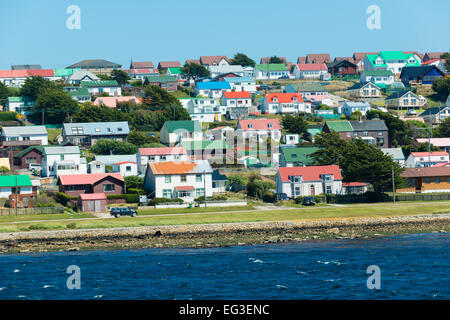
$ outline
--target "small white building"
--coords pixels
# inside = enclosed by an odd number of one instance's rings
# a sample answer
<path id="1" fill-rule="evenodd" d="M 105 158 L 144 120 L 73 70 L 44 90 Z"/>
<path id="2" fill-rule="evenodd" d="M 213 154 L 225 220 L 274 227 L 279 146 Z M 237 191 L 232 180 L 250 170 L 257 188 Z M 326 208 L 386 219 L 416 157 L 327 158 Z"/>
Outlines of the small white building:
<path id="1" fill-rule="evenodd" d="M 184 101 L 188 100 L 186 107 L 191 117 L 191 120 L 196 120 L 202 123 L 208 123 L 217 121 L 221 121 L 222 115 L 226 113 L 226 108 L 222 107 L 219 103 L 219 99 L 203 98 L 192 98 L 190 99 L 183 99 Z"/>
<path id="2" fill-rule="evenodd" d="M 81 84 L 84 87 L 86 87 L 91 95 L 99 95 L 105 93 L 106 93 L 110 96 L 121 96 L 121 86 L 118 84 L 116 80 L 101 80 L 97 81 L 82 81 Z"/>
<path id="3" fill-rule="evenodd" d="M 35 105 L 35 101 L 32 100 L 25 97 L 8 97 L 5 107 L 5 111 L 14 112 L 19 113 L 23 115 L 29 113 L 31 108 Z"/>
<path id="4" fill-rule="evenodd" d="M 230 137 L 234 136 L 234 129 L 228 126 L 218 126 L 220 127 L 213 128 L 211 131 L 214 138 L 214 140 L 223 140 L 227 139 L 228 135 Z"/>
<path id="5" fill-rule="evenodd" d="M 265 114 L 286 114 L 307 113 L 311 113 L 311 103 L 305 103 L 302 94 L 298 93 L 267 93 L 264 98 L 263 103 L 261 106 L 261 112 Z"/>
<path id="6" fill-rule="evenodd" d="M 386 155 L 388 155 L 392 157 L 394 161 L 398 163 L 401 167 L 404 167 L 405 165 L 405 157 L 401 148 L 381 148 L 381 151 Z"/>
<path id="7" fill-rule="evenodd" d="M 257 92 L 255 79 L 251 76 L 248 76 L 244 77 L 228 77 L 224 78 L 224 81 L 228 82 L 230 84 L 232 92 L 233 91 L 246 91 L 251 93 L 255 93 Z"/>
<path id="8" fill-rule="evenodd" d="M 327 66 L 323 63 L 316 63 L 318 64 L 312 63 L 314 64 L 296 64 L 293 71 L 293 74 L 296 79 L 321 79 L 328 76 L 329 75 Z"/>
<path id="9" fill-rule="evenodd" d="M 88 163 L 88 173 L 93 173 L 91 174 L 100 173 L 105 173 L 105 164 L 102 162 L 98 160 L 95 160 Z"/>
<path id="10" fill-rule="evenodd" d="M 217 99 L 221 98 L 223 93 L 229 91 L 231 91 L 231 87 L 229 82 L 223 81 L 210 81 L 208 82 L 197 82 L 196 85 L 195 89 L 195 93 L 197 96 L 201 96 L 206 98 L 210 98 Z"/>
<path id="11" fill-rule="evenodd" d="M 299 143 L 299 135 L 297 134 L 292 134 L 286 133 L 283 138 L 283 140 L 284 144 L 289 145 L 295 145 Z"/>
<path id="12" fill-rule="evenodd" d="M 259 64 L 255 65 L 254 72 L 254 76 L 252 76 L 258 80 L 267 79 L 272 79 L 289 78 L 289 72 L 286 66 L 283 62 L 278 64 Z"/>
<path id="13" fill-rule="evenodd" d="M 166 121 L 160 131 L 160 142 L 167 145 L 172 146 L 179 143 L 183 141 L 194 141 L 203 139 L 203 134 L 201 125 L 199 121 L 195 120 L 183 120 L 179 121 Z"/>
<path id="14" fill-rule="evenodd" d="M 244 68 L 240 65 L 211 65 L 206 68 L 210 71 L 212 77 L 217 77 L 223 74 L 232 73 L 233 73 L 241 77 L 245 76 L 245 72 Z"/>
<path id="15" fill-rule="evenodd" d="M 342 107 L 341 112 L 347 116 L 349 116 L 354 112 L 359 111 L 364 116 L 365 116 L 367 112 L 371 110 L 371 107 L 369 103 L 365 102 L 359 102 L 345 101 Z"/>
<path id="16" fill-rule="evenodd" d="M 78 146 L 48 146 L 43 148 L 43 152 L 42 156 L 41 165 L 42 169 L 41 174 L 42 177 L 56 176 L 68 174 L 87 174 L 87 165 L 86 158 L 81 158 L 81 152 Z"/>
<path id="17" fill-rule="evenodd" d="M 231 107 L 251 107 L 252 103 L 252 97 L 250 93 L 246 91 L 241 91 L 237 92 L 224 92 L 222 97 L 221 100 L 221 104 L 222 106 Z"/>
<path id="18" fill-rule="evenodd" d="M 13 127 L 1 127 L 1 141 L 27 141 L 31 140 L 33 141 L 37 140 L 41 141 L 41 145 L 48 145 L 48 134 L 45 126 L 17 126 Z"/>
<path id="19" fill-rule="evenodd" d="M 188 160 L 186 150 L 182 147 L 158 147 L 156 148 L 139 148 L 137 156 L 138 168 L 139 172 L 144 173 L 146 172 L 147 164 L 157 162 L 174 161 L 184 161 Z"/>
<path id="20" fill-rule="evenodd" d="M 166 198 L 170 199 L 179 198 L 186 202 L 192 202 L 197 198 L 203 196 L 209 197 L 213 195 L 212 184 L 212 176 L 213 170 L 207 160 L 198 160 L 196 161 L 171 161 L 150 163 L 146 172 L 144 183 L 145 190 L 149 193 L 152 198 Z"/>
<path id="21" fill-rule="evenodd" d="M 120 173 L 123 177 L 130 176 L 137 176 L 138 174 L 138 167 L 136 162 L 132 162 L 128 161 L 129 162 L 122 162 L 116 163 L 112 165 L 112 171 L 116 173 Z"/>
<path id="22" fill-rule="evenodd" d="M 449 163 L 449 153 L 442 151 L 438 151 L 436 152 L 412 152 L 408 157 L 405 162 L 405 167 L 409 168 L 422 167 L 431 167 L 434 165 L 442 163 Z"/>

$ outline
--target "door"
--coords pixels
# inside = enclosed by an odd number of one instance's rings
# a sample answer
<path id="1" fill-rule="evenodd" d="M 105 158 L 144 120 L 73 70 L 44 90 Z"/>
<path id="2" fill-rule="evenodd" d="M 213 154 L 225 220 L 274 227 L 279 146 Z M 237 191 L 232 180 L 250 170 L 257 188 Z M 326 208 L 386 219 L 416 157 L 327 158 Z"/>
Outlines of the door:
<path id="1" fill-rule="evenodd" d="M 88 202 L 88 212 L 94 212 L 94 201 L 90 200 Z"/>
<path id="2" fill-rule="evenodd" d="M 310 187 L 310 195 L 313 196 L 315 195 L 315 187 L 316 186 L 312 185 Z"/>
<path id="3" fill-rule="evenodd" d="M 99 200 L 95 200 L 95 212 L 101 212 L 101 201 Z"/>

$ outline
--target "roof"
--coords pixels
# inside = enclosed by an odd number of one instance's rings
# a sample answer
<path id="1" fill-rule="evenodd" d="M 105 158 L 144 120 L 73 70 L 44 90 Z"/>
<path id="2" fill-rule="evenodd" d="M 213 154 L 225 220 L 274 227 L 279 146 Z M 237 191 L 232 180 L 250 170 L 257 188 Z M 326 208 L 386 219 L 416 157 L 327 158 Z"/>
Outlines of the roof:
<path id="1" fill-rule="evenodd" d="M 81 194 L 78 196 L 82 199 L 80 200 L 106 200 L 107 198 L 105 194 L 103 193 L 86 193 L 85 194 Z"/>
<path id="2" fill-rule="evenodd" d="M 319 150 L 319 148 L 317 147 L 297 147 L 293 148 L 282 148 L 281 152 L 286 162 L 301 162 L 305 164 L 309 164 L 313 162 L 313 159 L 309 156 L 313 153 Z"/>
<path id="3" fill-rule="evenodd" d="M 329 129 L 334 131 L 339 132 L 353 131 L 352 125 L 351 125 L 349 121 L 326 121 L 326 124 Z"/>
<path id="4" fill-rule="evenodd" d="M 15 187 L 16 185 L 22 187 L 32 186 L 31 180 L 29 176 L 27 175 L 4 175 L 0 176 L 0 187 Z M 16 177 L 17 179 L 17 185 L 16 182 Z"/>
<path id="5" fill-rule="evenodd" d="M 118 165 L 129 164 L 137 164 L 137 162 L 129 161 L 122 161 L 124 162 L 120 162 L 114 163 L 114 165 Z"/>
<path id="6" fill-rule="evenodd" d="M 11 66 L 11 70 L 33 70 L 42 69 L 41 65 L 37 64 L 27 64 L 23 65 L 13 65 Z"/>
<path id="7" fill-rule="evenodd" d="M 350 123 L 353 129 L 353 131 L 388 131 L 388 129 L 386 125 L 384 120 L 365 120 L 363 121 L 350 121 Z"/>
<path id="8" fill-rule="evenodd" d="M 149 170 L 155 175 L 181 174 L 186 174 L 191 173 L 189 174 L 202 173 L 212 173 L 212 168 L 207 160 L 199 160 L 195 161 L 172 161 L 149 163 Z"/>
<path id="9" fill-rule="evenodd" d="M 47 155 L 51 155 L 70 154 L 80 154 L 81 152 L 79 147 L 77 146 L 43 146 L 43 153 Z"/>
<path id="10" fill-rule="evenodd" d="M 448 176 L 450 176 L 450 167 L 423 167 L 419 168 L 406 168 L 400 175 L 405 178 L 429 177 Z"/>
<path id="11" fill-rule="evenodd" d="M 96 161 L 99 161 L 106 165 L 112 165 L 119 162 L 137 162 L 137 158 L 136 154 L 133 154 L 129 155 L 95 155 L 95 157 L 94 157 Z"/>
<path id="12" fill-rule="evenodd" d="M 392 94 L 385 98 L 385 100 L 396 99 L 400 98 L 410 92 L 413 94 L 415 94 L 408 90 L 403 90 L 401 91 L 393 92 Z"/>
<path id="13" fill-rule="evenodd" d="M 76 70 L 70 75 L 69 80 L 72 81 L 80 81 L 87 77 L 88 77 L 93 81 L 98 81 L 101 79 L 91 72 L 87 70 Z"/>
<path id="14" fill-rule="evenodd" d="M 223 81 L 210 81 L 208 82 L 197 82 L 196 85 L 199 91 L 200 90 L 214 90 L 231 89 L 229 82 Z"/>
<path id="15" fill-rule="evenodd" d="M 384 77 L 394 76 L 394 74 L 389 70 L 367 70 L 363 71 L 363 76 L 386 76 Z"/>
<path id="16" fill-rule="evenodd" d="M 154 67 L 152 62 L 131 62 L 130 69 L 153 69 Z"/>
<path id="17" fill-rule="evenodd" d="M 321 63 L 313 63 L 311 64 L 297 64 L 297 68 L 301 71 L 317 71 L 328 70 L 327 66 L 325 64 Z"/>
<path id="18" fill-rule="evenodd" d="M 206 150 L 222 150 L 227 149 L 227 145 L 226 140 L 196 140 L 192 141 L 184 141 L 180 142 L 181 146 L 187 151 Z"/>
<path id="19" fill-rule="evenodd" d="M 244 131 L 249 130 L 281 130 L 281 127 L 279 119 L 252 119 L 248 120 L 240 120 L 237 127 Z M 272 124 L 272 127 L 268 126 Z M 252 125 L 251 129 L 250 125 Z"/>
<path id="20" fill-rule="evenodd" d="M 200 63 L 203 65 L 208 65 L 210 66 L 214 64 L 214 63 L 219 64 L 219 62 L 223 59 L 225 59 L 229 64 L 229 60 L 227 56 L 201 56 L 200 59 Z"/>
<path id="21" fill-rule="evenodd" d="M 7 97 L 9 98 L 7 99 L 9 103 L 14 102 L 22 102 L 20 103 L 34 102 L 34 101 L 27 97 L 19 96 L 9 96 L 11 97 Z"/>
<path id="22" fill-rule="evenodd" d="M 12 127 L 3 127 L 2 130 L 2 135 L 5 136 L 13 136 L 34 135 L 48 135 L 47 131 L 45 126 L 16 126 Z"/>
<path id="23" fill-rule="evenodd" d="M 137 97 L 133 96 L 122 96 L 120 97 L 97 97 L 93 104 L 97 106 L 102 105 L 104 105 L 110 108 L 116 108 L 117 104 L 117 103 L 124 102 L 133 102 L 137 104 L 140 104 L 141 102 Z"/>
<path id="24" fill-rule="evenodd" d="M 115 80 L 99 80 L 97 81 L 84 81 L 82 82 L 82 86 L 87 87 L 119 87 L 119 85 L 117 81 Z"/>
<path id="25" fill-rule="evenodd" d="M 213 170 L 212 177 L 212 181 L 227 181 L 228 179 L 226 175 L 222 174 L 221 175 L 218 169 L 215 170 Z"/>
<path id="26" fill-rule="evenodd" d="M 78 123 L 63 123 L 63 132 L 65 136 L 83 136 L 87 135 L 94 136 L 102 136 L 115 135 L 119 134 L 121 135 L 125 135 L 129 134 L 130 130 L 127 120 L 120 122 L 100 122 Z"/>
<path id="27" fill-rule="evenodd" d="M 185 64 L 193 63 L 197 64 L 201 64 L 200 61 L 201 60 L 195 59 L 189 59 L 185 61 Z"/>
<path id="28" fill-rule="evenodd" d="M 158 69 L 161 68 L 163 68 L 182 67 L 179 61 L 160 61 L 158 65 Z"/>
<path id="29" fill-rule="evenodd" d="M 290 85 L 289 85 L 285 88 L 289 87 L 292 88 L 293 91 L 298 92 L 296 91 L 303 92 L 326 92 L 325 88 L 318 82 L 302 82 L 302 83 Z"/>
<path id="30" fill-rule="evenodd" d="M 189 132 L 201 132 L 202 128 L 199 121 L 195 120 L 183 120 L 179 121 L 165 121 L 164 125 L 169 133 L 172 133 L 177 130 L 183 129 Z"/>
<path id="31" fill-rule="evenodd" d="M 67 92 L 70 96 L 75 97 L 90 97 L 90 92 L 89 94 L 88 88 L 84 87 L 80 87 L 75 91 L 69 91 Z"/>
<path id="32" fill-rule="evenodd" d="M 189 191 L 194 190 L 196 189 L 192 186 L 176 186 L 175 189 L 179 191 Z"/>
<path id="33" fill-rule="evenodd" d="M 241 83 L 245 82 L 254 83 L 255 81 L 256 80 L 252 77 L 226 77 L 225 76 L 224 81 L 232 83 Z"/>
<path id="34" fill-rule="evenodd" d="M 146 76 L 146 81 L 148 81 L 150 83 L 158 83 L 171 82 L 175 82 L 177 81 L 176 76 L 170 75 L 156 76 Z"/>
<path id="35" fill-rule="evenodd" d="M 181 74 L 181 67 L 170 67 L 172 68 L 168 68 L 168 71 L 172 74 Z"/>
<path id="36" fill-rule="evenodd" d="M 82 174 L 64 175 L 60 175 L 58 180 L 60 181 L 62 185 L 91 185 L 107 177 L 112 177 L 120 181 L 125 181 L 120 173 L 97 173 L 95 174 Z"/>
<path id="37" fill-rule="evenodd" d="M 445 167 L 450 166 L 450 163 L 446 162 L 448 163 L 437 163 L 431 166 L 432 167 Z"/>
<path id="38" fill-rule="evenodd" d="M 186 154 L 186 150 L 182 147 L 158 147 L 156 148 L 139 148 L 139 154 L 142 156 L 167 155 L 175 155 Z"/>
<path id="39" fill-rule="evenodd" d="M 0 70 L 0 78 L 25 78 L 34 76 L 49 77 L 53 77 L 54 75 L 54 70 L 52 69 L 38 69 L 34 70 Z"/>
<path id="40" fill-rule="evenodd" d="M 352 86 L 347 89 L 348 90 L 355 90 L 360 89 L 364 87 L 369 84 L 373 85 L 374 86 L 379 89 L 382 89 L 374 83 L 370 82 L 358 82 L 360 83 L 356 83 Z"/>
<path id="41" fill-rule="evenodd" d="M 116 63 L 101 59 L 86 59 L 71 65 L 66 68 L 97 68 L 95 67 L 102 68 L 112 68 L 116 67 L 120 68 L 121 66 L 122 65 Z"/>
<path id="42" fill-rule="evenodd" d="M 299 102 L 303 102 L 303 97 L 301 94 L 297 93 L 267 93 L 265 96 L 265 100 L 266 100 L 270 103 L 291 103 L 294 101 Z"/>
<path id="43" fill-rule="evenodd" d="M 329 54 L 307 54 L 306 57 L 309 63 L 327 63 L 331 62 L 331 59 Z"/>
<path id="44" fill-rule="evenodd" d="M 433 65 L 428 65 L 430 66 L 407 66 L 403 67 L 400 76 L 400 78 L 406 77 L 407 78 L 421 77 L 423 76 L 432 70 L 435 69 L 444 76 L 445 75 L 440 69 Z"/>
<path id="45" fill-rule="evenodd" d="M 70 76 L 76 71 L 81 70 L 79 69 L 54 69 L 54 73 L 55 77 L 65 77 Z"/>
<path id="46" fill-rule="evenodd" d="M 287 71 L 287 68 L 285 64 L 281 63 L 277 64 L 257 64 L 255 65 L 255 69 L 266 72 L 269 68 L 269 71 Z"/>
<path id="47" fill-rule="evenodd" d="M 357 53 L 353 53 L 353 57 L 355 61 L 355 62 L 359 62 L 359 61 L 364 59 L 367 54 L 378 54 L 378 52 L 355 52 Z"/>
<path id="48" fill-rule="evenodd" d="M 270 60 L 273 57 L 264 57 L 260 59 L 260 64 L 267 64 Z M 284 64 L 287 64 L 288 63 L 286 57 L 277 57 L 282 61 L 283 61 Z"/>
<path id="49" fill-rule="evenodd" d="M 317 166 L 295 167 L 280 167 L 278 171 L 280 177 L 282 182 L 290 182 L 289 176 L 302 176 L 302 181 L 322 181 L 321 175 L 327 175 L 332 174 L 335 180 L 342 180 L 342 176 L 338 165 L 330 165 L 328 166 Z"/>
<path id="50" fill-rule="evenodd" d="M 450 137 L 446 137 L 448 138 L 430 138 L 432 139 L 424 138 L 416 138 L 417 142 L 421 143 L 425 143 L 429 142 L 433 145 L 437 147 L 446 147 L 450 146 Z"/>
<path id="51" fill-rule="evenodd" d="M 419 115 L 421 117 L 429 115 L 436 115 L 449 107 L 445 106 L 435 107 L 431 107 L 426 110 Z"/>
<path id="52" fill-rule="evenodd" d="M 420 157 L 437 156 L 449 156 L 449 153 L 447 152 L 441 151 L 437 151 L 435 152 L 411 152 L 411 154 L 409 154 L 413 156 L 414 157 Z"/>
<path id="53" fill-rule="evenodd" d="M 391 157 L 395 160 L 405 160 L 405 157 L 401 148 L 381 148 L 381 151 L 386 155 L 393 156 Z"/>
<path id="54" fill-rule="evenodd" d="M 223 94 L 227 99 L 240 98 L 249 98 L 251 99 L 252 97 L 250 93 L 246 91 L 242 91 L 238 92 L 224 92 Z"/>

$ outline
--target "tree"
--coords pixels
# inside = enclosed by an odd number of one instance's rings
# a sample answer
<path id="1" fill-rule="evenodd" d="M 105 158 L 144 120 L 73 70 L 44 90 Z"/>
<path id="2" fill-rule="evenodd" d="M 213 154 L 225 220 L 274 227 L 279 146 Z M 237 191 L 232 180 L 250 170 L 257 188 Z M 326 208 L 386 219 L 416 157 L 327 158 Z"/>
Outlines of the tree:
<path id="1" fill-rule="evenodd" d="M 44 118 L 44 123 L 51 124 L 60 124 L 71 118 L 71 116 L 77 112 L 79 108 L 78 104 L 70 95 L 58 88 L 47 88 L 39 93 L 36 103 L 31 109 L 31 113 L 30 117 L 36 122 L 42 122 Z"/>
<path id="2" fill-rule="evenodd" d="M 417 152 L 440 151 L 440 148 L 428 143 L 429 142 L 425 142 L 425 143 L 412 144 L 412 145 L 402 147 L 403 155 L 404 153 L 405 158 L 407 158 L 411 152 Z"/>
<path id="3" fill-rule="evenodd" d="M 447 72 L 450 72 L 450 54 L 449 52 L 445 52 L 447 53 L 442 54 L 440 58 L 446 60 L 445 65 L 445 69 L 446 67 Z"/>
<path id="4" fill-rule="evenodd" d="M 363 116 L 361 111 L 357 110 L 352 113 L 351 112 L 350 119 L 350 120 L 354 121 L 358 121 L 362 119 Z"/>
<path id="5" fill-rule="evenodd" d="M 372 185 L 376 193 L 380 194 L 386 190 L 391 190 L 392 184 L 392 167 L 394 170 L 394 176 L 397 183 L 402 181 L 400 174 L 403 170 L 390 156 L 386 155 L 377 147 L 368 144 L 361 139 L 345 140 L 340 139 L 339 134 L 335 132 L 329 133 L 324 132 L 315 136 L 315 144 L 321 149 L 312 154 L 316 165 L 339 165 L 342 171 L 344 181 L 349 182 L 364 182 Z"/>
<path id="6" fill-rule="evenodd" d="M 437 131 L 438 138 L 439 137 L 450 137 L 450 118 L 446 118 L 445 120 L 440 123 L 436 131 Z"/>
<path id="7" fill-rule="evenodd" d="M 121 112 L 121 110 L 114 108 L 110 108 L 102 105 L 100 106 L 96 106 L 91 103 L 85 103 L 80 106 L 79 112 L 73 115 L 73 122 L 100 122 L 123 121 L 130 121 L 130 114 L 125 112 Z"/>
<path id="8" fill-rule="evenodd" d="M 284 63 L 284 61 L 280 58 L 276 56 L 272 56 L 271 58 L 270 56 L 269 63 L 270 64 L 277 64 Z"/>
<path id="9" fill-rule="evenodd" d="M 112 80 L 111 76 L 104 74 L 98 74 L 97 77 L 101 80 L 105 81 L 108 80 Z"/>
<path id="10" fill-rule="evenodd" d="M 101 139 L 93 146 L 92 146 L 91 150 L 94 154 L 101 155 L 116 155 L 133 154 L 137 154 L 137 147 L 129 142 L 118 141 L 109 139 Z"/>
<path id="11" fill-rule="evenodd" d="M 242 53 L 236 53 L 234 57 L 230 60 L 231 65 L 240 65 L 244 67 L 248 66 L 253 67 L 256 65 L 255 61 L 250 58 L 246 55 Z"/>
<path id="12" fill-rule="evenodd" d="M 189 113 L 186 109 L 181 106 L 177 105 L 171 105 L 173 106 L 168 106 L 164 108 L 164 117 L 167 121 L 186 120 L 191 120 L 190 114 Z"/>
<path id="13" fill-rule="evenodd" d="M 283 128 L 288 132 L 291 133 L 298 134 L 301 136 L 305 136 L 307 133 L 307 129 L 308 123 L 306 119 L 301 115 L 297 115 L 293 116 L 294 115 L 287 115 L 283 116 L 282 121 Z"/>
<path id="14" fill-rule="evenodd" d="M 131 79 L 127 73 L 121 70 L 113 70 L 111 73 L 111 77 L 118 82 L 118 84 L 122 86 L 128 83 L 128 79 L 129 81 Z"/>
<path id="15" fill-rule="evenodd" d="M 153 110 L 162 110 L 165 106 L 172 105 L 181 105 L 178 99 L 165 90 L 157 86 L 150 85 L 145 88 L 144 98 L 151 98 L 147 105 L 154 107 Z"/>
<path id="16" fill-rule="evenodd" d="M 450 77 L 445 77 L 447 78 L 439 78 L 434 81 L 432 85 L 432 89 L 439 95 L 442 101 L 446 101 L 445 100 L 448 96 L 450 92 Z"/>
<path id="17" fill-rule="evenodd" d="M 257 198 L 262 199 L 265 194 L 271 189 L 274 189 L 275 187 L 274 183 L 267 181 L 263 181 L 260 177 L 256 176 L 251 176 L 247 185 L 247 194 L 248 196 Z"/>
<path id="18" fill-rule="evenodd" d="M 195 63 L 186 63 L 181 69 L 181 76 L 189 80 L 192 79 L 195 81 L 200 78 L 210 76 L 211 72 L 202 65 Z"/>
<path id="19" fill-rule="evenodd" d="M 124 178 L 127 190 L 131 188 L 138 189 L 143 189 L 144 187 L 144 178 L 143 178 L 136 176 L 128 176 Z"/>
<path id="20" fill-rule="evenodd" d="M 45 90 L 48 89 L 57 89 L 58 87 L 55 83 L 49 80 L 39 76 L 32 76 L 34 77 L 27 78 L 24 83 L 20 91 L 20 95 L 26 97 L 27 97 L 33 100 L 37 100 L 39 94 Z"/>
<path id="21" fill-rule="evenodd" d="M 143 132 L 133 131 L 128 134 L 127 138 L 127 142 L 131 143 L 138 147 L 141 147 L 146 144 L 157 143 L 159 143 L 158 142 L 157 138 L 151 136 Z"/>
<path id="22" fill-rule="evenodd" d="M 0 105 L 5 106 L 6 102 L 7 102 L 8 98 L 10 95 L 10 90 L 9 92 L 8 87 L 1 82 L 0 83 Z"/>
<path id="23" fill-rule="evenodd" d="M 389 139 L 394 146 L 410 145 L 413 141 L 414 132 L 413 127 L 409 125 L 405 122 L 389 113 L 376 110 L 371 110 L 366 113 L 366 118 L 370 120 L 378 118 L 379 119 L 384 120 L 386 125 L 389 130 Z"/>

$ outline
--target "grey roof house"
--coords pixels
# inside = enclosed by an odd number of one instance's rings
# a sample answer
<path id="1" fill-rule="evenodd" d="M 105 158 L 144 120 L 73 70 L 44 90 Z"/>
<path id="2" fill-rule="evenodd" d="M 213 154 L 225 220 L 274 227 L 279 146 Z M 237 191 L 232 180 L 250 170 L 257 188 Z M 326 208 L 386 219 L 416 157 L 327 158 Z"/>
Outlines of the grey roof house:
<path id="1" fill-rule="evenodd" d="M 121 141 L 125 141 L 128 134 L 129 134 L 130 130 L 128 122 L 124 121 L 125 122 L 102 122 L 80 123 L 65 123 L 63 126 L 63 130 L 62 134 L 64 142 L 70 142 L 75 145 L 83 147 L 89 147 L 94 144 L 100 139 L 109 139 Z"/>
<path id="2" fill-rule="evenodd" d="M 381 151 L 386 155 L 388 155 L 392 157 L 394 161 L 396 161 L 399 165 L 404 166 L 405 161 L 405 157 L 401 148 L 381 148 Z"/>
<path id="3" fill-rule="evenodd" d="M 121 65 L 116 63 L 101 59 L 86 59 L 66 67 L 66 69 L 72 69 L 79 68 L 85 70 L 87 70 L 95 74 L 105 74 L 110 75 L 112 71 L 113 70 L 117 70 L 121 68 Z"/>
<path id="4" fill-rule="evenodd" d="M 374 119 L 376 120 L 354 121 L 349 121 L 353 129 L 353 138 L 360 138 L 370 144 L 374 145 L 379 144 L 381 148 L 389 147 L 389 142 L 388 129 L 386 125 L 384 120 Z"/>
<path id="5" fill-rule="evenodd" d="M 48 145 L 48 134 L 45 126 L 15 126 L 13 127 L 5 127 L 1 128 L 1 141 L 24 141 L 37 140 L 41 141 L 41 145 Z"/>

